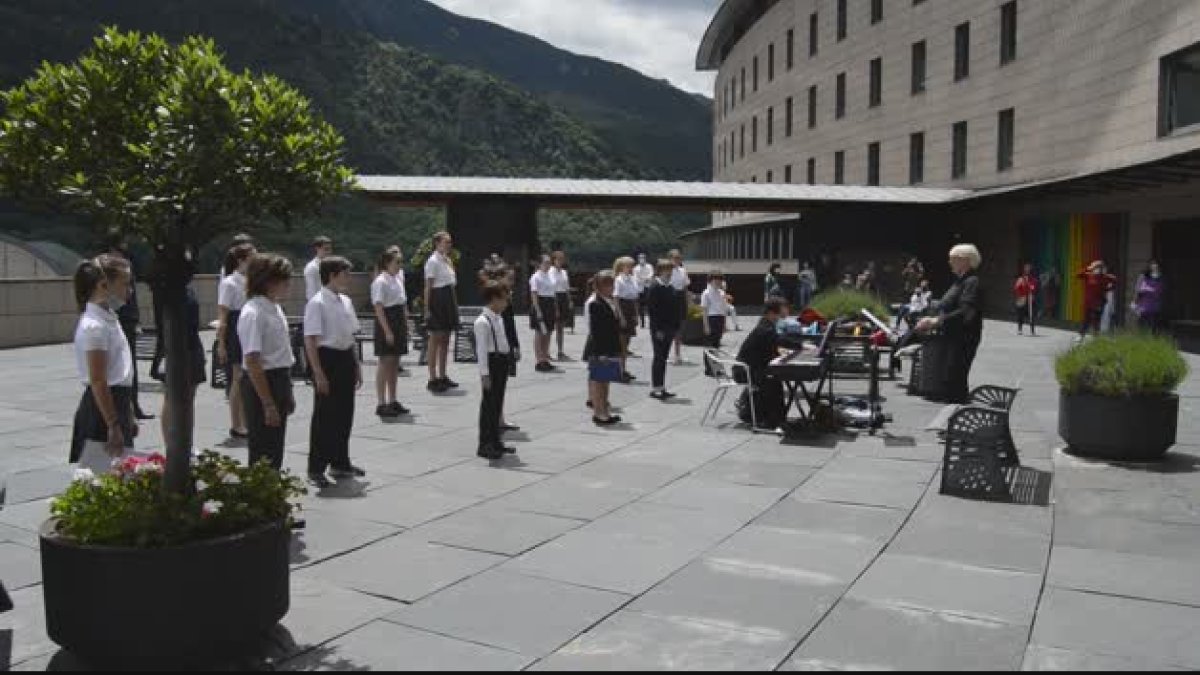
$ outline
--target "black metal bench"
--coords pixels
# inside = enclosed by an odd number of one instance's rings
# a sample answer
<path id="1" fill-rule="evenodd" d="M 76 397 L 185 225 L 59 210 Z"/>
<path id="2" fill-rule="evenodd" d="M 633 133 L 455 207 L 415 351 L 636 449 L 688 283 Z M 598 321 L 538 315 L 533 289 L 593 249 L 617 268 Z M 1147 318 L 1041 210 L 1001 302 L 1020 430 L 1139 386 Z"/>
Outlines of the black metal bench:
<path id="1" fill-rule="evenodd" d="M 453 334 L 453 354 L 455 363 L 477 363 L 476 346 L 474 332 L 474 321 L 482 312 L 482 307 L 459 307 L 460 326 Z M 418 365 L 428 365 L 428 331 L 425 325 L 424 317 L 416 316 L 411 319 L 412 348 L 419 353 Z"/>
<path id="2" fill-rule="evenodd" d="M 1012 500 L 1010 487 L 1020 463 L 1010 426 L 1012 408 L 1019 390 L 986 384 L 971 391 L 969 404 L 958 407 L 950 415 L 943 435 L 945 447 L 940 492 L 944 494 L 974 497 L 992 500 Z"/>

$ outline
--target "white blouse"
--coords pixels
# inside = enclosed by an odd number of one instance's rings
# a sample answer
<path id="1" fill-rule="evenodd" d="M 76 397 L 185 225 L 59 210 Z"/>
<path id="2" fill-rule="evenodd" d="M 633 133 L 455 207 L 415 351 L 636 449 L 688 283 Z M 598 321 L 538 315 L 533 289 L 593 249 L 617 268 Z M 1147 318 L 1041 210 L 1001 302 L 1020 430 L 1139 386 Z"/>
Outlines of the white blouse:
<path id="1" fill-rule="evenodd" d="M 386 272 L 380 273 L 372 283 L 370 289 L 370 296 L 372 305 L 380 304 L 387 308 L 405 305 L 407 300 L 404 282 L 404 274 L 402 269 L 394 276 Z"/>
<path id="2" fill-rule="evenodd" d="M 508 354 L 512 352 L 508 341 L 502 317 L 486 306 L 479 317 L 474 321 L 473 328 L 476 340 L 476 355 L 481 375 L 490 375 L 489 355 L 493 353 Z"/>
<path id="3" fill-rule="evenodd" d="M 246 303 L 246 277 L 239 271 L 235 271 L 229 275 L 223 278 L 218 289 L 218 305 L 226 308 L 230 311 L 240 311 Z"/>
<path id="4" fill-rule="evenodd" d="M 306 337 L 319 337 L 319 346 L 343 351 L 351 349 L 356 345 L 355 334 L 359 327 L 359 322 L 350 298 L 325 287 L 307 303 L 305 311 L 304 330 Z"/>
<path id="5" fill-rule="evenodd" d="M 549 274 L 554 286 L 555 293 L 570 293 L 570 281 L 568 271 L 555 267 L 551 267 Z"/>
<path id="6" fill-rule="evenodd" d="M 241 312 L 237 328 L 239 337 L 243 348 L 243 368 L 247 367 L 248 355 L 259 353 L 263 370 L 289 368 L 295 363 L 286 316 L 281 306 L 263 296 L 257 296 L 247 301 Z"/>
<path id="7" fill-rule="evenodd" d="M 723 290 L 709 286 L 702 294 L 700 302 L 707 316 L 724 316 L 728 315 L 729 306 L 725 298 L 725 294 Z"/>
<path id="8" fill-rule="evenodd" d="M 445 287 L 455 285 L 457 280 L 456 273 L 453 267 L 440 252 L 435 251 L 428 259 L 425 265 L 424 276 L 427 281 L 432 279 L 432 287 L 436 289 Z"/>
<path id="9" fill-rule="evenodd" d="M 74 338 L 74 349 L 78 373 L 81 383 L 88 385 L 90 381 L 87 357 L 87 352 L 102 351 L 106 353 L 107 361 L 106 381 L 109 386 L 132 386 L 134 367 L 131 350 L 115 313 L 106 308 L 94 303 L 88 303 L 78 322 Z"/>
<path id="10" fill-rule="evenodd" d="M 681 265 L 676 267 L 672 270 L 671 281 L 671 285 L 678 291 L 684 291 L 690 286 L 690 279 L 684 266 Z"/>
<path id="11" fill-rule="evenodd" d="M 621 300 L 638 300 L 641 294 L 641 285 L 632 273 L 617 276 L 615 283 L 615 296 Z"/>
<path id="12" fill-rule="evenodd" d="M 323 286 L 320 276 L 320 259 L 314 257 L 305 267 L 303 272 L 305 284 L 306 300 L 312 299 L 320 291 Z"/>
<path id="13" fill-rule="evenodd" d="M 555 296 L 556 292 L 556 287 L 553 276 L 553 268 L 549 271 L 538 270 L 530 277 L 530 289 L 532 293 L 539 297 L 549 298 Z"/>

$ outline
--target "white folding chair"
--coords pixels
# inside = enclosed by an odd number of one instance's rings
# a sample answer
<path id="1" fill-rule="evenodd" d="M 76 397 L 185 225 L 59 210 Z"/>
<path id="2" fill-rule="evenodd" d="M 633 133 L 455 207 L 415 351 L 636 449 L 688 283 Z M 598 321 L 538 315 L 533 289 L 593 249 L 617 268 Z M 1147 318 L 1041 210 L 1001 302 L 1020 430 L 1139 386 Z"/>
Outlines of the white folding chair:
<path id="1" fill-rule="evenodd" d="M 754 399 L 754 388 L 749 379 L 749 367 L 719 350 L 712 349 L 704 351 L 704 360 L 711 377 L 717 381 L 713 394 L 701 420 L 701 427 L 710 419 L 715 419 L 731 390 L 738 390 L 739 398 L 742 390 L 747 392 L 751 411 L 752 428 L 757 432 L 758 428 L 757 417 Z M 746 383 L 738 383 L 734 374 L 740 371 L 746 375 Z"/>

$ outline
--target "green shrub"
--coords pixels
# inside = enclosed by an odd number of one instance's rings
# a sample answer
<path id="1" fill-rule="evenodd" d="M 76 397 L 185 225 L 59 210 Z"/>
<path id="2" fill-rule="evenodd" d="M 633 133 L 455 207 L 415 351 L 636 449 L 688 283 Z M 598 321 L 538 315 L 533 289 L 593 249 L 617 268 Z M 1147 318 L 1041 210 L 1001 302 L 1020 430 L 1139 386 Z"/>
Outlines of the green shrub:
<path id="1" fill-rule="evenodd" d="M 857 319 L 862 318 L 860 311 L 865 308 L 880 319 L 886 322 L 890 317 L 890 312 L 887 306 L 875 295 L 855 290 L 833 289 L 821 293 L 814 297 L 808 306 L 830 320 L 841 319 Z"/>
<path id="2" fill-rule="evenodd" d="M 1055 368 L 1057 380 L 1064 391 L 1071 394 L 1095 394 L 1105 396 L 1130 396 L 1163 394 L 1173 392 L 1187 375 L 1190 368 L 1171 339 L 1144 333 L 1131 332 L 1087 341 L 1056 357 Z"/>
<path id="3" fill-rule="evenodd" d="M 191 469 L 191 490 L 184 494 L 175 494 L 162 488 L 164 460 L 160 454 L 146 458 L 128 458 L 117 464 L 113 473 L 97 476 L 87 469 L 78 469 L 73 482 L 60 497 L 51 501 L 51 513 L 57 520 L 57 533 L 83 544 L 144 548 L 170 547 L 233 535 L 266 525 L 287 521 L 299 507 L 294 501 L 304 493 L 302 483 L 286 474 L 278 472 L 264 461 L 248 468 L 218 453 L 205 452 Z"/>

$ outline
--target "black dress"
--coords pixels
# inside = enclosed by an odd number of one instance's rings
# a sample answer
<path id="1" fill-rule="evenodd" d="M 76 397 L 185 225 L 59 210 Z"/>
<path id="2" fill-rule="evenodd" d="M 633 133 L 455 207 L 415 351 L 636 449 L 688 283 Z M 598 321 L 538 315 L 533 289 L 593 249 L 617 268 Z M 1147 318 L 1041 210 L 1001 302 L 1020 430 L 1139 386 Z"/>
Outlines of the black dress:
<path id="1" fill-rule="evenodd" d="M 979 278 L 973 270 L 958 278 L 943 297 L 939 305 L 940 346 L 944 349 L 945 366 L 942 376 L 943 388 L 949 403 L 967 403 L 969 388 L 969 373 L 981 342 L 983 325 L 982 302 Z"/>
<path id="2" fill-rule="evenodd" d="M 778 335 L 775 324 L 764 317 L 745 339 L 738 353 L 737 360 L 750 368 L 748 375 L 756 390 L 755 406 L 760 427 L 773 429 L 782 425 L 786 414 L 786 404 L 783 394 L 782 384 L 776 379 L 768 375 L 768 366 L 778 355 Z M 745 382 L 746 373 L 734 373 L 735 379 Z"/>

